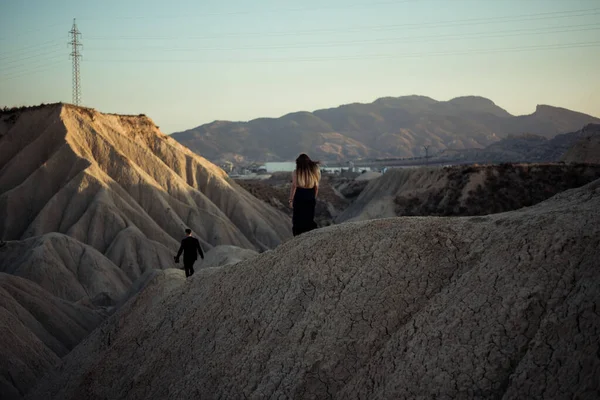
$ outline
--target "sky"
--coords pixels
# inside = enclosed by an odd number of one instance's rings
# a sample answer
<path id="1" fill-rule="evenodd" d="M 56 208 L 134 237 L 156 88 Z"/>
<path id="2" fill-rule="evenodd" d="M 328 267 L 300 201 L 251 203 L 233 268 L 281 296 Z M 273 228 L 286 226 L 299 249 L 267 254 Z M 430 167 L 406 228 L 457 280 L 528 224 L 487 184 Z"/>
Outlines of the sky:
<path id="1" fill-rule="evenodd" d="M 0 0 L 0 106 L 15 106 L 57 102 L 72 102 L 72 67 L 68 33 L 75 17 L 82 41 L 81 78 L 82 104 L 104 112 L 148 115 L 168 134 L 217 120 L 243 121 L 261 117 L 277 117 L 294 111 L 309 111 L 357 102 L 367 103 L 381 97 L 418 94 L 444 101 L 462 95 L 483 95 L 516 116 L 533 113 L 537 104 L 548 104 L 600 116 L 600 0 L 312 0 L 304 1 L 268 0 L 192 1 L 118 0 L 89 1 L 35 0 Z"/>

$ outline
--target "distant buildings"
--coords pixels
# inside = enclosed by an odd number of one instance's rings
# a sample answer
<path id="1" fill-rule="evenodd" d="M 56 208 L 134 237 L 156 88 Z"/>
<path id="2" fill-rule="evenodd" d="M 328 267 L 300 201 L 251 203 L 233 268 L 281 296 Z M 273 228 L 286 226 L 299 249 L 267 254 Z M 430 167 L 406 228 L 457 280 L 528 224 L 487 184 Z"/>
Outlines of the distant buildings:
<path id="1" fill-rule="evenodd" d="M 267 162 L 262 166 L 267 173 L 282 172 L 290 172 L 294 170 L 296 165 L 295 166 L 295 162 Z"/>
<path id="2" fill-rule="evenodd" d="M 251 176 L 271 174 L 281 172 L 291 172 L 295 169 L 296 165 L 292 160 L 287 162 L 267 162 L 263 164 L 254 164 L 242 167 L 243 166 L 234 166 L 227 171 L 230 176 L 237 177 L 245 176 L 249 178 Z M 355 167 L 353 163 L 349 162 L 345 165 L 341 165 L 330 167 L 324 164 L 320 168 L 322 172 L 331 173 L 341 173 L 345 171 L 356 172 L 379 171 L 381 168 L 363 167 Z M 223 169 L 225 169 L 225 165 L 221 165 Z"/>

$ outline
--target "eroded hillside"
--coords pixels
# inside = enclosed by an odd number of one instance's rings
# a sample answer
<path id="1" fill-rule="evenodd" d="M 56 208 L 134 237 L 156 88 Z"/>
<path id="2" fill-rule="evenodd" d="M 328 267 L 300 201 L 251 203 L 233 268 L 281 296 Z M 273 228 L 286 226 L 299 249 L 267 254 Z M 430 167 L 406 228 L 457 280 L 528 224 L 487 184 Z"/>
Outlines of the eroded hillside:
<path id="1" fill-rule="evenodd" d="M 591 125 L 582 131 L 579 138 L 568 150 L 561 159 L 566 162 L 585 163 L 591 163 L 600 164 L 600 125 Z"/>
<path id="2" fill-rule="evenodd" d="M 191 228 L 207 250 L 225 245 L 246 249 L 252 253 L 272 248 L 291 237 L 291 224 L 288 217 L 252 196 L 227 177 L 222 170 L 160 132 L 151 119 L 144 116 L 126 116 L 101 113 L 92 109 L 56 104 L 0 112 L 0 240 L 0 323 L 3 327 L 2 362 L 0 366 L 0 386 L 3 398 L 20 398 L 44 372 L 70 350 L 105 318 L 136 291 L 153 271 L 178 267 L 173 260 L 186 226 Z"/>
<path id="3" fill-rule="evenodd" d="M 10 124 L 0 143 L 0 213 L 3 217 L 0 223 L 0 233 L 5 239 L 16 240 L 51 232 L 65 233 L 103 252 L 107 252 L 116 239 L 134 241 L 140 234 L 150 240 L 171 247 L 175 246 L 183 227 L 190 226 L 207 246 L 229 244 L 263 250 L 274 246 L 289 236 L 289 226 L 279 213 L 257 201 L 228 178 L 222 170 L 161 133 L 149 118 L 142 116 L 124 116 L 103 114 L 93 110 L 64 105 L 53 105 L 22 113 Z"/>
<path id="4" fill-rule="evenodd" d="M 538 203 L 568 189 L 582 186 L 600 177 L 600 165 L 572 164 L 503 164 L 499 165 L 467 165 L 436 168 L 390 169 L 380 178 L 371 181 L 358 197 L 335 221 L 340 222 L 399 216 L 451 216 L 484 215 L 508 211 L 530 206 Z"/>
<path id="5" fill-rule="evenodd" d="M 232 266 L 203 269 L 184 284 L 165 287 L 162 277 L 123 308 L 66 357 L 59 369 L 44 378 L 27 398 L 36 399 L 256 398 L 335 399 L 458 398 L 593 398 L 598 392 L 600 320 L 596 306 L 600 301 L 600 273 L 598 261 L 600 242 L 600 179 L 582 188 L 567 191 L 537 205 L 523 210 L 481 217 L 453 218 L 394 218 L 337 225 L 305 234 L 271 251 Z"/>

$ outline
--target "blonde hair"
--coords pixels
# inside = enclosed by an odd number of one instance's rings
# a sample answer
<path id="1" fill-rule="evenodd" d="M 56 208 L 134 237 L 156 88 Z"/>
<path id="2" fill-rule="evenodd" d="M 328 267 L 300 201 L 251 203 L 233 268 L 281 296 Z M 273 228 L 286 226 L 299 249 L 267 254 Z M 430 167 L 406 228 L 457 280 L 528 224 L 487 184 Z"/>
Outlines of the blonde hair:
<path id="1" fill-rule="evenodd" d="M 301 154 L 296 160 L 296 169 L 295 171 L 297 186 L 304 188 L 312 188 L 317 187 L 321 177 L 321 174 L 319 166 L 319 162 L 315 162 L 310 159 L 306 154 Z"/>

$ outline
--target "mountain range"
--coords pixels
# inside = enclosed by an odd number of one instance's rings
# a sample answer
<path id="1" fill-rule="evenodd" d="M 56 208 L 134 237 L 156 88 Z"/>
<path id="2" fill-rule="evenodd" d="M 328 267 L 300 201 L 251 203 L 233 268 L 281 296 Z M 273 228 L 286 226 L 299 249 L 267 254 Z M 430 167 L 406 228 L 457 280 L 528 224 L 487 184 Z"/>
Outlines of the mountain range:
<path id="1" fill-rule="evenodd" d="M 446 149 L 484 148 L 508 136 L 526 133 L 551 138 L 558 134 L 575 131 L 589 123 L 600 123 L 598 118 L 566 109 L 538 104 L 534 113 L 515 117 L 488 99 L 475 96 L 460 97 L 447 101 L 438 101 L 425 96 L 382 97 L 369 104 L 356 103 L 312 112 L 296 112 L 277 118 L 260 118 L 245 122 L 216 121 L 186 131 L 173 133 L 172 137 L 195 152 L 214 162 L 230 161 L 239 163 L 250 162 L 285 161 L 293 160 L 301 152 L 306 152 L 314 158 L 326 161 L 341 161 L 349 159 L 391 157 L 411 157 L 423 155 L 423 146 L 430 146 L 430 154 Z"/>
<path id="2" fill-rule="evenodd" d="M 105 114 L 88 108 L 58 104 L 0 112 L 0 385 L 0 399 L 105 399 L 292 398 L 296 399 L 483 398 L 542 398 L 550 393 L 559 398 L 586 398 L 600 391 L 598 345 L 600 326 L 596 306 L 600 301 L 600 275 L 597 265 L 600 236 L 600 180 L 559 194 L 536 205 L 493 215 L 458 218 L 385 218 L 334 225 L 291 238 L 289 217 L 243 190 L 219 168 L 162 133 L 148 117 Z M 188 280 L 172 260 L 184 227 L 190 227 L 208 253 Z M 478 184 L 457 168 L 448 190 L 437 191 L 456 200 Z M 388 172 L 373 180 L 355 202 L 368 205 L 372 188 L 393 189 Z M 410 174 L 433 189 L 445 179 L 425 168 Z M 399 197 L 426 185 L 416 184 L 390 193 L 395 208 Z M 594 142 L 578 146 L 574 159 L 595 152 Z M 507 199 L 493 190 L 491 202 Z"/>

